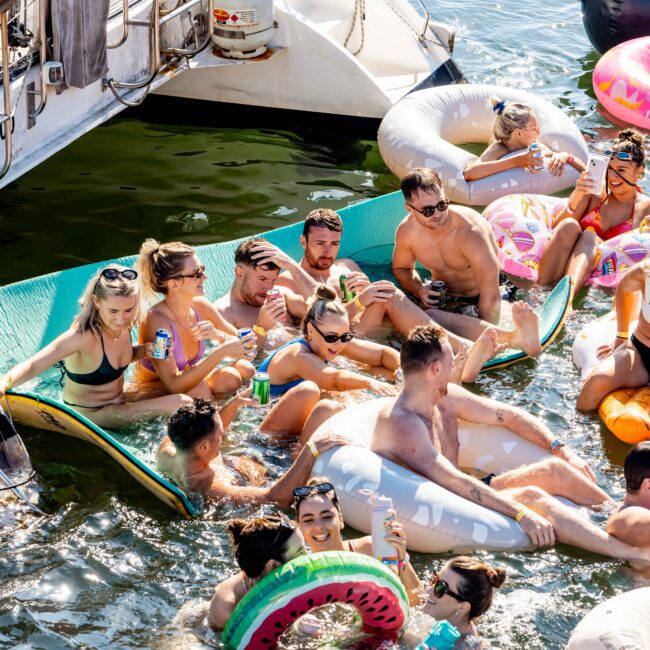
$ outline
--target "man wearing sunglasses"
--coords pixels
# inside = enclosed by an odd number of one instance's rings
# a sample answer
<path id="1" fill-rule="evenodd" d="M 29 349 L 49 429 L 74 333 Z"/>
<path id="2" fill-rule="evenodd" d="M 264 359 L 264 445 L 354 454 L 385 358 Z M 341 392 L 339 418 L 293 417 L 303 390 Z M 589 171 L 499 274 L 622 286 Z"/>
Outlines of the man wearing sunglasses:
<path id="1" fill-rule="evenodd" d="M 418 262 L 431 272 L 431 279 L 445 281 L 448 298 L 463 305 L 474 306 L 479 318 L 495 325 L 499 324 L 502 307 L 502 291 L 500 285 L 500 267 L 497 255 L 498 248 L 489 224 L 480 214 L 468 207 L 453 205 L 446 199 L 440 176 L 428 168 L 414 168 L 402 179 L 401 186 L 408 214 L 398 227 L 392 261 L 393 273 L 403 288 L 418 298 L 435 321 L 447 329 L 466 338 L 475 339 L 483 328 L 470 318 L 460 321 L 448 312 L 438 309 L 438 294 L 424 283 L 415 267 Z M 520 335 L 517 347 L 523 349 L 530 357 L 539 354 L 540 348 L 537 316 L 527 304 L 519 302 L 512 306 L 512 316 Z"/>
<path id="2" fill-rule="evenodd" d="M 390 399 L 380 412 L 375 426 L 371 448 L 377 453 L 412 470 L 458 495 L 515 519 L 537 547 L 552 545 L 555 539 L 599 553 L 629 560 L 650 560 L 650 549 L 635 549 L 597 528 L 552 497 L 563 496 L 582 506 L 596 506 L 612 501 L 596 484 L 594 472 L 563 441 L 556 439 L 544 424 L 521 409 L 473 394 L 461 387 L 448 383 L 454 359 L 444 331 L 434 325 L 414 329 L 403 343 L 400 358 L 404 379 L 399 397 Z M 507 427 L 523 439 L 549 452 L 551 456 L 541 461 L 480 480 L 459 471 L 459 446 L 457 422 L 459 418 L 480 424 Z"/>
<path id="3" fill-rule="evenodd" d="M 306 312 L 306 300 L 314 291 L 316 283 L 295 261 L 275 246 L 263 238 L 257 237 L 241 243 L 235 253 L 235 276 L 230 292 L 216 301 L 214 305 L 221 315 L 237 328 L 252 328 L 256 334 L 258 347 L 263 345 L 269 331 L 279 323 L 285 323 L 289 318 L 301 319 Z M 281 269 L 293 280 L 292 288 L 276 286 Z M 275 287 L 280 290 L 274 295 L 269 297 L 268 292 Z"/>

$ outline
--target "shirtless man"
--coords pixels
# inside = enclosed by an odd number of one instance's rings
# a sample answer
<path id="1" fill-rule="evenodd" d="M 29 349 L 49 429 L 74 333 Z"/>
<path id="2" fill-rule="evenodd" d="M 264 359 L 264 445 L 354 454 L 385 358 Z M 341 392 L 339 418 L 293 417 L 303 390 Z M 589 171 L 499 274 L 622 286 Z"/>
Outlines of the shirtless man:
<path id="1" fill-rule="evenodd" d="M 337 259 L 342 237 L 343 224 L 337 212 L 326 209 L 316 209 L 306 217 L 300 242 L 304 252 L 300 265 L 315 281 L 324 283 L 331 287 L 340 295 L 340 275 L 346 275 L 346 287 L 356 293 L 355 300 L 349 301 L 346 305 L 350 319 L 358 321 L 360 331 L 370 330 L 384 325 L 386 320 L 405 336 L 414 326 L 438 322 L 438 313 L 444 320 L 439 323 L 448 330 L 450 343 L 455 351 L 466 348 L 468 357 L 463 374 L 463 381 L 473 381 L 485 362 L 497 353 L 499 345 L 533 351 L 539 344 L 536 317 L 528 305 L 521 306 L 522 314 L 515 330 L 508 330 L 497 327 L 488 327 L 488 323 L 463 315 L 436 311 L 434 316 L 429 315 L 408 299 L 392 282 L 384 280 L 372 283 L 352 259 Z M 277 284 L 296 290 L 296 285 L 289 274 L 282 273 Z M 534 321 L 532 329 L 524 311 L 531 314 Z M 452 332 L 467 332 L 471 336 L 457 335 Z M 532 337 L 536 343 L 525 344 Z"/>
<path id="2" fill-rule="evenodd" d="M 315 458 L 321 453 L 333 446 L 347 444 L 346 438 L 332 433 L 318 434 L 310 439 L 311 435 L 321 423 L 342 407 L 338 404 L 323 399 L 305 413 L 303 390 L 321 393 L 311 382 L 305 382 L 285 395 L 283 400 L 293 394 L 291 402 L 286 402 L 284 428 L 290 433 L 300 433 L 300 440 L 304 445 L 292 465 L 282 477 L 269 487 L 262 487 L 265 472 L 263 466 L 248 457 L 224 457 L 220 451 L 225 430 L 240 407 L 253 405 L 247 391 L 237 396 L 221 409 L 221 417 L 214 402 L 198 399 L 191 404 L 182 406 L 170 417 L 167 436 L 163 440 L 157 453 L 158 468 L 163 472 L 168 473 L 185 489 L 201 493 L 205 498 L 235 504 L 263 504 L 271 502 L 286 508 L 291 504 L 293 488 L 304 485 L 308 478 Z"/>
<path id="3" fill-rule="evenodd" d="M 415 167 L 400 182 L 408 215 L 397 228 L 392 264 L 393 273 L 404 289 L 418 298 L 427 307 L 436 307 L 438 303 L 437 293 L 424 284 L 415 266 L 417 261 L 431 272 L 432 279 L 446 282 L 447 295 L 477 306 L 479 318 L 493 324 L 499 324 L 502 304 L 499 282 L 500 267 L 497 256 L 497 245 L 489 224 L 480 214 L 468 207 L 453 205 L 446 199 L 439 174 L 429 169 Z M 530 356 L 536 356 L 541 351 L 537 317 L 529 306 L 521 301 L 512 306 L 513 321 L 522 334 L 518 346 Z M 449 321 L 450 313 L 437 309 L 430 309 L 426 312 L 439 324 L 463 337 L 471 339 L 484 328 L 468 319 Z"/>
<path id="4" fill-rule="evenodd" d="M 287 320 L 287 315 L 299 320 L 306 314 L 306 300 L 314 291 L 316 283 L 294 260 L 263 238 L 257 237 L 242 242 L 235 251 L 235 277 L 230 292 L 215 302 L 214 306 L 223 317 L 237 328 L 252 327 L 257 337 L 258 349 L 263 346 L 269 330 L 279 323 Z M 291 288 L 277 286 L 281 293 L 271 300 L 267 300 L 267 292 L 276 285 L 281 269 L 285 271 L 292 280 Z"/>
<path id="5" fill-rule="evenodd" d="M 626 492 L 623 502 L 615 513 L 609 519 L 606 526 L 607 532 L 630 545 L 637 547 L 650 545 L 650 442 L 646 441 L 634 446 L 626 458 L 624 466 L 624 474 L 626 486 Z"/>
<path id="6" fill-rule="evenodd" d="M 564 496 L 581 505 L 596 505 L 611 500 L 597 485 L 592 470 L 560 440 L 556 440 L 542 423 L 520 409 L 471 394 L 461 387 L 447 384 L 453 363 L 451 349 L 443 330 L 434 325 L 414 328 L 403 344 L 401 351 L 401 365 L 404 376 L 403 388 L 399 396 L 393 399 L 380 411 L 375 428 L 371 448 L 376 452 L 418 473 L 460 496 L 517 519 L 534 544 L 539 546 L 553 544 L 555 539 L 599 553 L 629 560 L 650 559 L 650 549 L 634 549 L 594 526 L 576 512 L 553 499 L 550 495 Z M 462 473 L 458 467 L 457 418 L 480 423 L 506 426 L 523 438 L 551 452 L 551 458 L 480 480 Z"/>
<path id="7" fill-rule="evenodd" d="M 607 394 L 619 388 L 634 388 L 646 385 L 650 380 L 650 262 L 643 261 L 628 269 L 616 290 L 614 305 L 617 323 L 617 335 L 612 345 L 607 345 L 598 350 L 601 360 L 586 378 L 577 401 L 577 410 L 588 411 L 596 409 Z M 630 324 L 638 318 L 638 323 L 634 332 L 630 335 Z"/>

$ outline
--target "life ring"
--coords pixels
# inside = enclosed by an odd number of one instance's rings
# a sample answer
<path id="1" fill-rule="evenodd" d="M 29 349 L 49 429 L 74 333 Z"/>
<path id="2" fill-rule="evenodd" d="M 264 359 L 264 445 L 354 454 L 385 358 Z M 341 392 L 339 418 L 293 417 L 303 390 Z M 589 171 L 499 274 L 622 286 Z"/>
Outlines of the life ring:
<path id="1" fill-rule="evenodd" d="M 610 650 L 614 648 L 625 648 L 631 650 L 644 650 L 650 647 L 650 586 L 625 592 L 607 600 L 596 607 L 587 614 L 574 629 L 567 646 L 567 650 Z"/>
<path id="2" fill-rule="evenodd" d="M 488 101 L 493 96 L 525 103 L 533 107 L 542 129 L 539 141 L 554 150 L 567 152 L 583 160 L 587 160 L 588 152 L 583 137 L 573 121 L 558 108 L 545 100 L 525 91 L 484 84 L 462 84 L 437 87 L 411 93 L 395 104 L 383 119 L 378 132 L 378 145 L 384 161 L 394 174 L 401 178 L 413 167 L 429 167 L 440 173 L 448 199 L 468 205 L 486 205 L 498 197 L 515 192 L 528 192 L 550 194 L 572 187 L 578 179 L 578 173 L 573 167 L 567 166 L 562 176 L 552 176 L 547 168 L 533 174 L 522 168 L 512 169 L 470 182 L 464 179 L 463 172 L 467 164 L 478 157 L 455 145 L 470 142 L 488 143 L 491 139 L 494 114 L 488 107 Z"/>
<path id="3" fill-rule="evenodd" d="M 369 448 L 378 412 L 389 398 L 381 398 L 348 407 L 328 419 L 318 430 L 336 432 L 346 436 L 353 444 L 326 451 L 317 458 L 312 471 L 314 476 L 325 476 L 336 488 L 345 522 L 361 532 L 370 533 L 371 503 L 365 491 L 369 490 L 391 497 L 399 521 L 404 527 L 409 549 L 425 553 L 463 552 L 481 549 L 496 551 L 530 548 L 530 541 L 519 524 L 512 519 L 463 498 L 426 479 L 420 475 L 372 452 Z M 458 420 L 459 455 L 460 465 L 483 475 L 498 473 L 548 457 L 548 452 L 518 436 L 504 427 L 480 425 Z"/>
<path id="4" fill-rule="evenodd" d="M 565 208 L 567 199 L 533 194 L 513 194 L 496 199 L 484 210 L 483 215 L 491 225 L 498 247 L 498 256 L 503 270 L 507 273 L 536 282 L 538 278 L 539 262 L 548 242 L 555 217 Z M 598 247 L 594 269 L 587 283 L 595 286 L 606 287 L 616 287 L 622 276 L 629 267 L 650 256 L 650 233 L 633 230 L 604 241 Z"/>
<path id="5" fill-rule="evenodd" d="M 365 631 L 398 632 L 409 618 L 409 605 L 406 591 L 397 576 L 377 560 L 358 553 L 339 551 L 329 551 L 299 557 L 275 569 L 256 584 L 238 604 L 230 617 L 220 639 L 226 647 L 238 650 L 258 650 L 275 648 L 280 636 L 293 622 L 312 609 L 337 602 L 351 605 L 359 612 Z"/>
<path id="6" fill-rule="evenodd" d="M 584 27 L 591 42 L 598 52 L 602 53 L 623 42 L 648 34 L 648 25 L 650 21 L 650 4 L 645 0 L 582 0 L 582 15 Z"/>
<path id="7" fill-rule="evenodd" d="M 650 129 L 650 37 L 647 36 L 628 41 L 617 46 L 605 53 L 595 66 L 592 77 L 593 87 L 598 100 L 611 115 L 623 121 L 644 129 Z"/>

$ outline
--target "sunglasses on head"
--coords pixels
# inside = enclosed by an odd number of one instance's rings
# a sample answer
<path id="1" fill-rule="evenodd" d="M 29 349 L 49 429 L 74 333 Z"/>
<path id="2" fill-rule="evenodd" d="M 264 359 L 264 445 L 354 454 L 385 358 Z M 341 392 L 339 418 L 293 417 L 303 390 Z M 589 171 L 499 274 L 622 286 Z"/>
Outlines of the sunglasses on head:
<path id="1" fill-rule="evenodd" d="M 137 279 L 138 275 L 137 271 L 130 269 L 126 269 L 120 270 L 112 268 L 107 268 L 101 271 L 101 276 L 109 280 L 114 280 L 121 277 L 127 280 L 133 280 Z"/>
<path id="2" fill-rule="evenodd" d="M 309 321 L 314 328 L 321 336 L 327 343 L 335 343 L 340 340 L 342 343 L 346 343 L 354 338 L 354 334 L 349 331 L 341 335 L 331 334 L 325 334 L 317 327 L 313 321 Z"/>
<path id="3" fill-rule="evenodd" d="M 189 274 L 181 274 L 176 276 L 172 279 L 188 278 L 197 279 L 201 279 L 205 273 L 205 265 L 200 265 L 195 271 Z"/>
<path id="4" fill-rule="evenodd" d="M 331 491 L 335 490 L 334 485 L 328 482 L 324 482 L 315 485 L 309 486 L 303 486 L 293 489 L 293 497 L 297 499 L 306 498 L 310 496 L 315 493 L 318 494 L 324 494 Z"/>
<path id="5" fill-rule="evenodd" d="M 431 584 L 433 587 L 433 593 L 435 597 L 439 599 L 443 597 L 444 595 L 448 595 L 457 600 L 463 603 L 466 599 L 451 590 L 446 582 L 440 578 L 438 572 L 434 572 L 431 579 Z"/>
<path id="6" fill-rule="evenodd" d="M 615 158 L 621 161 L 630 161 L 639 162 L 642 160 L 637 156 L 635 157 L 634 155 L 628 152 L 614 152 L 610 150 L 607 150 L 603 153 L 611 158 L 609 159 Z"/>
<path id="7" fill-rule="evenodd" d="M 416 208 L 412 205 L 407 203 L 408 206 L 417 212 L 428 218 L 432 217 L 436 212 L 445 212 L 448 208 L 450 202 L 446 200 L 442 200 L 434 206 L 426 206 L 421 209 Z"/>

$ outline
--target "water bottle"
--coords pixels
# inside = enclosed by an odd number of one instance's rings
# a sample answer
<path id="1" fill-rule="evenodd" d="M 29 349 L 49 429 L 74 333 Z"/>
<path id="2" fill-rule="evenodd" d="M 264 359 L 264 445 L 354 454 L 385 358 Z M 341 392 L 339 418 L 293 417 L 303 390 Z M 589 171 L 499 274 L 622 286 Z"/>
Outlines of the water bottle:
<path id="1" fill-rule="evenodd" d="M 443 621 L 437 621 L 433 626 L 430 633 L 426 638 L 417 648 L 417 650 L 452 650 L 456 642 L 461 637 L 460 633 L 456 627 L 444 619 Z"/>
<path id="2" fill-rule="evenodd" d="M 397 564 L 399 560 L 396 549 L 385 541 L 386 531 L 386 525 L 390 523 L 394 518 L 392 499 L 384 496 L 373 495 L 372 500 L 371 526 L 372 548 L 372 553 L 373 557 L 386 564 Z"/>

